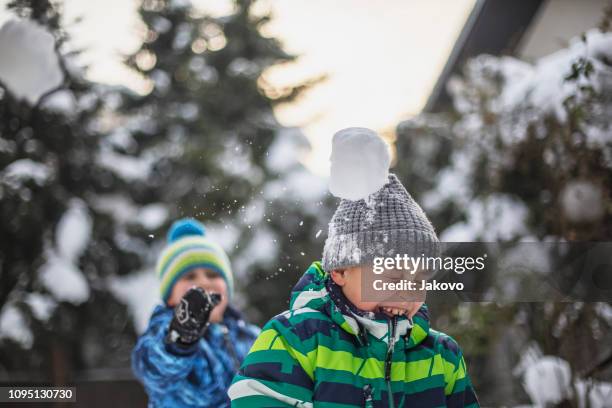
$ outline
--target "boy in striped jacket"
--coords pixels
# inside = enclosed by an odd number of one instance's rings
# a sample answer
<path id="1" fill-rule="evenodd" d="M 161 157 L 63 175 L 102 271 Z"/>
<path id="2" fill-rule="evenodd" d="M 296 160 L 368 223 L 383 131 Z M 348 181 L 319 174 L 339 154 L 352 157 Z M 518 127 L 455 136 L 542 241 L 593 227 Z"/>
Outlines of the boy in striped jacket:
<path id="1" fill-rule="evenodd" d="M 439 241 L 431 224 L 422 210 L 405 189 L 395 175 L 391 174 L 386 185 L 366 200 L 342 200 L 330 224 L 322 262 L 313 262 L 293 290 L 289 310 L 274 317 L 266 324 L 245 359 L 228 392 L 233 407 L 327 407 L 331 408 L 366 407 L 479 407 L 478 401 L 466 369 L 466 364 L 460 347 L 451 337 L 430 328 L 427 306 L 421 301 L 379 301 L 362 297 L 362 277 L 374 257 L 392 257 L 406 252 L 431 255 L 439 253 Z"/>

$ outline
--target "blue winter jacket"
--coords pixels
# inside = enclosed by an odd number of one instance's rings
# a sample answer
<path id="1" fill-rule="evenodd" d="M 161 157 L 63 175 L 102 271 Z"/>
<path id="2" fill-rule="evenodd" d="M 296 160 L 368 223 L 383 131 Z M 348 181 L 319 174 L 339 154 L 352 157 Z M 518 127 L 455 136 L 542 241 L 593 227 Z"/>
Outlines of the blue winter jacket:
<path id="1" fill-rule="evenodd" d="M 147 330 L 140 337 L 132 353 L 132 367 L 136 376 L 143 384 L 149 397 L 149 407 L 229 407 L 230 403 L 227 392 L 233 377 L 259 332 L 259 328 L 246 323 L 235 309 L 227 307 L 222 324 L 211 324 L 204 337 L 188 350 L 183 350 L 173 345 L 164 342 L 173 313 L 173 308 L 158 305 L 152 313 Z"/>

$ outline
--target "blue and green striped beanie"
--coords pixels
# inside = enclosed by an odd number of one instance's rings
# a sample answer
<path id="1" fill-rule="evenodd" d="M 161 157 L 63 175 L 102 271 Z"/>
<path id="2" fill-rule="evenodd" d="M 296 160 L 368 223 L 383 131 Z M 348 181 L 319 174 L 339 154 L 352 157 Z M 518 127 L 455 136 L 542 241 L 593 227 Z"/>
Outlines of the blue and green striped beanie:
<path id="1" fill-rule="evenodd" d="M 204 225 L 194 219 L 184 218 L 174 222 L 168 232 L 168 245 L 159 256 L 155 272 L 160 280 L 160 293 L 163 300 L 166 304 L 174 285 L 184 274 L 195 268 L 200 267 L 210 269 L 216 272 L 225 280 L 228 290 L 228 297 L 231 298 L 233 290 L 233 276 L 229 259 L 221 247 L 206 237 Z"/>

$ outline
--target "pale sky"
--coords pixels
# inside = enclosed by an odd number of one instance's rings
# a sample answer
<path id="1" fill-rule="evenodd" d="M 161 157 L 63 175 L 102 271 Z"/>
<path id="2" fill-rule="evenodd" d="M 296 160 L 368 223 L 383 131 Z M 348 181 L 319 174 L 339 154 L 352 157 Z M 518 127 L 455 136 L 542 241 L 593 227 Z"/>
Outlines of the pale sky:
<path id="1" fill-rule="evenodd" d="M 301 56 L 296 62 L 271 69 L 264 74 L 272 84 L 286 85 L 327 73 L 329 79 L 313 88 L 295 103 L 277 108 L 275 114 L 283 125 L 301 127 L 314 148 L 304 160 L 310 169 L 323 176 L 328 175 L 331 138 L 337 130 L 351 126 L 369 127 L 391 138 L 396 124 L 416 114 L 421 110 L 476 0 L 260 0 L 258 10 L 272 10 L 274 20 L 265 27 L 265 34 L 279 38 L 287 51 Z M 137 19 L 137 0 L 65 0 L 64 15 L 68 22 L 82 16 L 82 22 L 69 29 L 77 46 L 86 50 L 81 61 L 89 65 L 88 76 L 91 80 L 134 87 L 142 84 L 138 77 L 121 65 L 121 56 L 138 49 L 142 23 Z M 229 1 L 223 0 L 193 0 L 196 5 L 221 15 L 232 9 Z M 6 13 L 1 13 L 0 24 L 6 17 Z M 7 0 L 0 0 L 3 7 Z"/>

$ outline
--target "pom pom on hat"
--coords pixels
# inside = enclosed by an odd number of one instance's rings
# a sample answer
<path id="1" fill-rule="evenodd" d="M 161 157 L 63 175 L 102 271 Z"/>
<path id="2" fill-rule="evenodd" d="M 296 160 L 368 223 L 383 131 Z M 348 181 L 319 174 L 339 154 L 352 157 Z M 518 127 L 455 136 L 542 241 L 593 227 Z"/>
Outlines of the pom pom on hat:
<path id="1" fill-rule="evenodd" d="M 228 292 L 228 297 L 231 298 L 234 284 L 230 261 L 222 247 L 210 240 L 202 223 L 192 218 L 184 218 L 174 222 L 168 231 L 167 238 L 168 244 L 158 257 L 156 273 L 160 281 L 160 293 L 163 300 L 167 303 L 174 285 L 184 274 L 195 268 L 207 268 L 217 273 L 226 281 Z"/>
<path id="2" fill-rule="evenodd" d="M 168 243 L 172 243 L 181 238 L 187 236 L 205 236 L 206 231 L 204 225 L 198 221 L 190 218 L 186 218 L 175 221 L 170 228 L 167 235 L 167 239 Z"/>

